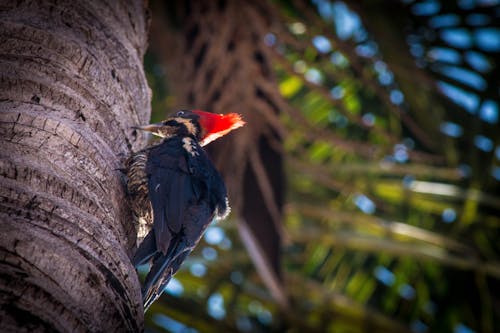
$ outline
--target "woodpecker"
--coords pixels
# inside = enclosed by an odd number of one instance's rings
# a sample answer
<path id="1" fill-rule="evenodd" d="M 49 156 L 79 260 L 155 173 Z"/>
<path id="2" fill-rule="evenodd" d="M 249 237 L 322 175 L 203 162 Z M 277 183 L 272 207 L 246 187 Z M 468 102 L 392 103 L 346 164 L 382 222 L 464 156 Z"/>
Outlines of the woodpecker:
<path id="1" fill-rule="evenodd" d="M 132 260 L 135 267 L 150 262 L 151 266 L 144 283 L 142 293 L 145 311 L 159 297 L 171 278 L 178 270 L 182 263 L 195 247 L 209 224 L 215 219 L 224 219 L 230 211 L 226 189 L 222 178 L 208 157 L 202 147 L 212 141 L 245 124 L 238 114 L 232 113 L 224 115 L 195 110 L 181 110 L 171 117 L 159 123 L 136 127 L 137 130 L 148 131 L 162 139 L 134 154 L 126 161 L 127 187 L 131 207 L 139 223 L 138 238 L 143 238 Z"/>

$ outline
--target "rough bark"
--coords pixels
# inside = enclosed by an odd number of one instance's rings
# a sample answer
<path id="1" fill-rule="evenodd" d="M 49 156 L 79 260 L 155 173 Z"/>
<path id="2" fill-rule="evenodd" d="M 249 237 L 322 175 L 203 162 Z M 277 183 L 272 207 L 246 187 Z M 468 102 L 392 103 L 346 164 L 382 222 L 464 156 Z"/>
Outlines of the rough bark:
<path id="1" fill-rule="evenodd" d="M 238 214 L 240 234 L 262 278 L 279 304 L 286 308 L 288 302 L 281 272 L 281 252 L 284 186 L 281 124 L 279 118 L 279 106 L 282 102 L 270 60 L 269 48 L 263 43 L 273 21 L 272 9 L 264 2 L 236 1 L 213 1 L 195 0 L 174 3 L 167 11 L 160 5 L 153 12 L 159 19 L 153 21 L 151 35 L 153 49 L 165 62 L 170 84 L 175 97 L 174 108 L 197 108 L 219 113 L 236 112 L 242 114 L 247 124 L 244 128 L 207 147 L 225 179 L 233 212 Z M 171 26 L 161 26 L 166 20 Z M 169 17 L 160 16 L 166 11 Z"/>
<path id="2" fill-rule="evenodd" d="M 142 59 L 146 46 L 146 10 L 142 1 L 1 1 L 0 6 L 0 261 L 0 332 L 58 331 L 63 332 L 114 332 L 137 331 L 142 330 L 143 314 L 139 283 L 128 256 L 136 241 L 119 169 L 132 147 L 143 144 L 143 139 L 134 137 L 130 125 L 148 122 L 150 94 L 142 67 Z"/>

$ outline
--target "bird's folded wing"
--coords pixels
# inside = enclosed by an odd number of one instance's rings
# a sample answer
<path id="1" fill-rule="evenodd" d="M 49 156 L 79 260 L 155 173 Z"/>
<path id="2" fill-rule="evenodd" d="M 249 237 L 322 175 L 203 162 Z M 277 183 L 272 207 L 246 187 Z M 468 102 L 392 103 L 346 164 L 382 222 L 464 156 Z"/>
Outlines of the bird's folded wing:
<path id="1" fill-rule="evenodd" d="M 180 160 L 172 161 L 172 159 L 160 156 L 152 159 L 153 167 L 149 168 L 149 192 L 150 200 L 152 205 L 154 221 L 153 225 L 158 250 L 166 254 L 170 245 L 172 238 L 176 234 L 181 232 L 184 219 L 184 215 L 190 204 L 190 198 L 194 197 L 192 182 L 190 177 L 182 167 L 187 162 Z M 167 160 L 168 164 L 157 163 Z M 158 161 L 153 160 L 158 159 Z"/>

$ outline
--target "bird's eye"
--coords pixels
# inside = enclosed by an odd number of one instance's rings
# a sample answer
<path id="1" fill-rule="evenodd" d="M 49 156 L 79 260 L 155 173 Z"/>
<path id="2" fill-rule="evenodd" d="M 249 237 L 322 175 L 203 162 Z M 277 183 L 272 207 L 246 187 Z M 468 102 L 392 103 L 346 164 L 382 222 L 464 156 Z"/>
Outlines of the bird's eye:
<path id="1" fill-rule="evenodd" d="M 178 115 L 180 117 L 185 115 L 185 112 L 183 111 L 178 111 L 177 113 L 177 117 Z"/>

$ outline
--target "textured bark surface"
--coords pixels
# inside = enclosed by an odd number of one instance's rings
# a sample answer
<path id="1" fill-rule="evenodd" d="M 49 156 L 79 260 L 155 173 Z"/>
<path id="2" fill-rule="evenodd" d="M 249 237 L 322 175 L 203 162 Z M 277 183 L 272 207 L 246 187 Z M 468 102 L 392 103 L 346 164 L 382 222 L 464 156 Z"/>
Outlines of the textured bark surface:
<path id="1" fill-rule="evenodd" d="M 0 1 L 0 313 L 0 332 L 58 331 L 63 332 L 120 332 L 141 330 L 143 316 L 139 282 L 128 257 L 135 242 L 134 230 L 126 203 L 124 188 L 119 169 L 132 147 L 143 145 L 143 140 L 133 136 L 130 125 L 148 123 L 150 94 L 142 68 L 142 58 L 145 51 L 147 26 L 146 10 L 143 1 Z"/>
<path id="2" fill-rule="evenodd" d="M 272 9 L 265 2 L 237 1 L 215 1 L 193 0 L 175 3 L 166 9 L 160 5 L 153 11 L 158 19 L 154 18 L 151 32 L 152 48 L 166 61 L 168 77 L 176 79 L 170 81 L 177 109 L 199 108 L 218 113 L 236 112 L 242 114 L 247 123 L 245 127 L 219 141 L 209 144 L 208 150 L 225 179 L 229 194 L 230 203 L 240 220 L 239 231 L 262 277 L 275 298 L 281 305 L 286 306 L 287 298 L 281 274 L 280 257 L 282 234 L 282 216 L 284 188 L 282 154 L 282 126 L 279 119 L 279 104 L 283 103 L 273 72 L 269 54 L 270 50 L 263 42 L 273 23 Z M 171 24 L 167 27 L 162 25 L 166 20 Z M 161 13 L 168 13 L 168 18 L 162 17 Z"/>

